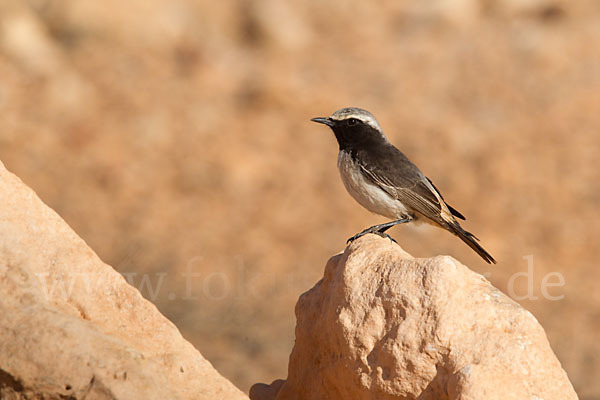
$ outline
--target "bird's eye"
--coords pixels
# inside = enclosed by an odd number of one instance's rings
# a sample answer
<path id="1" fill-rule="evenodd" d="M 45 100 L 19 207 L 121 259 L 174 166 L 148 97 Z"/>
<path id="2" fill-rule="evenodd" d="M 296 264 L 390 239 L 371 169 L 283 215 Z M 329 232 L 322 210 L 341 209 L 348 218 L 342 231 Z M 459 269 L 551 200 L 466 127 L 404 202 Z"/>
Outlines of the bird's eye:
<path id="1" fill-rule="evenodd" d="M 351 118 L 347 120 L 347 124 L 351 126 L 354 125 L 356 125 L 358 122 L 358 120 L 354 118 Z"/>

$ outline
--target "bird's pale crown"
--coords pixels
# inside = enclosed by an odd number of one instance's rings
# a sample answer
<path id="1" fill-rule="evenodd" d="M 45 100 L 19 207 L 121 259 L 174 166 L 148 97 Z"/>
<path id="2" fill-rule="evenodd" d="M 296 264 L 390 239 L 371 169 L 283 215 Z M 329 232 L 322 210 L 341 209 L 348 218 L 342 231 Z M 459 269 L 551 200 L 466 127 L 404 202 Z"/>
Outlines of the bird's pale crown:
<path id="1" fill-rule="evenodd" d="M 334 121 L 340 121 L 347 120 L 351 118 L 354 118 L 372 127 L 381 132 L 382 130 L 374 116 L 369 112 L 363 109 L 355 107 L 349 107 L 338 110 L 331 115 L 330 119 Z"/>

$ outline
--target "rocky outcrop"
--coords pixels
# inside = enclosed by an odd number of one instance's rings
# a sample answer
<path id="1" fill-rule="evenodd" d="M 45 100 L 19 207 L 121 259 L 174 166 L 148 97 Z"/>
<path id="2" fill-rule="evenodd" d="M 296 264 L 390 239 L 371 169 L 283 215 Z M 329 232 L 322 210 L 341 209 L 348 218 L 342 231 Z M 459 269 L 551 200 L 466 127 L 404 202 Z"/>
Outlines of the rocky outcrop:
<path id="1" fill-rule="evenodd" d="M 67 225 L 58 215 L 42 203 L 38 197 L 0 163 L 0 399 L 248 399 L 245 395 L 219 374 L 164 316 L 119 274 L 101 260 Z"/>
<path id="2" fill-rule="evenodd" d="M 290 358 L 287 381 L 276 381 L 272 385 L 258 384 L 253 386 L 249 396 L 254 400 L 317 399 L 478 399 L 561 400 L 577 398 L 566 374 L 551 349 L 543 329 L 531 314 L 492 286 L 487 280 L 450 257 L 442 256 L 430 259 L 415 259 L 391 242 L 373 235 L 368 235 L 351 244 L 342 255 L 335 256 L 329 260 L 322 280 L 300 297 L 296 307 L 296 342 Z"/>

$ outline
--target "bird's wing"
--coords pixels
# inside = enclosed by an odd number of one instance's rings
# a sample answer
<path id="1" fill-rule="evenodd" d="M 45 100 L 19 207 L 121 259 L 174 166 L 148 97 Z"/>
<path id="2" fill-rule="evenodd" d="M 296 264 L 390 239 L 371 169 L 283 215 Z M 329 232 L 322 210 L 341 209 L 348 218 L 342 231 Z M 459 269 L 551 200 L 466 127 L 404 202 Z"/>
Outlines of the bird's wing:
<path id="1" fill-rule="evenodd" d="M 453 216 L 462 220 L 466 220 L 466 217 L 463 215 L 457 210 L 451 206 L 447 203 L 446 204 L 447 206 Z M 427 178 L 427 179 L 430 184 L 444 201 L 445 203 L 445 200 L 441 194 L 441 193 L 429 178 Z"/>
<path id="2" fill-rule="evenodd" d="M 397 149 L 391 145 L 373 151 L 358 153 L 354 156 L 359 165 L 364 176 L 390 195 L 411 209 L 423 215 L 456 235 L 483 258 L 487 263 L 497 263 L 494 259 L 482 246 L 477 243 L 477 237 L 462 228 L 454 217 L 464 218 L 461 214 L 446 204 L 439 192 L 428 178 Z"/>
<path id="3" fill-rule="evenodd" d="M 368 152 L 358 153 L 356 158 L 364 175 L 392 197 L 400 201 L 405 205 L 436 222 L 443 225 L 453 219 L 452 214 L 440 194 L 420 170 L 402 153 L 391 145 L 378 153 Z"/>

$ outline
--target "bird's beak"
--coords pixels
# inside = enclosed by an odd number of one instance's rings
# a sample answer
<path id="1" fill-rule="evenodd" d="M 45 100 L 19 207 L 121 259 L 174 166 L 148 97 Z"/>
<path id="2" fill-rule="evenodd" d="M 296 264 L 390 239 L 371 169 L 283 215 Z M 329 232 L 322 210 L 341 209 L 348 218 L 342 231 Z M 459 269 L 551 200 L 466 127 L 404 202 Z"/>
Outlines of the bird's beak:
<path id="1" fill-rule="evenodd" d="M 317 118 L 312 118 L 311 121 L 327 125 L 328 126 L 332 127 L 334 123 L 333 122 L 330 118 L 326 117 L 315 117 Z"/>

